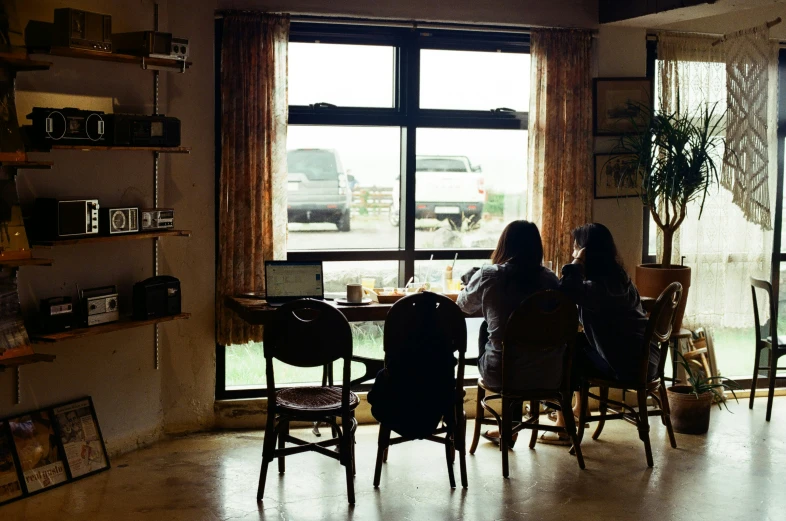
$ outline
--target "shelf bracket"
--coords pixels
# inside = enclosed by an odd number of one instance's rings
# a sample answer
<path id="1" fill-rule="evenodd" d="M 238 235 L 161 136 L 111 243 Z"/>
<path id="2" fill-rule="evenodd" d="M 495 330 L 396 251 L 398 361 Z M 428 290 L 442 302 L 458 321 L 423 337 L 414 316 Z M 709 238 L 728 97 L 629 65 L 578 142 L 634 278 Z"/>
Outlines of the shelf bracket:
<path id="1" fill-rule="evenodd" d="M 20 366 L 15 367 L 15 404 L 17 405 L 21 404 L 21 375 Z"/>

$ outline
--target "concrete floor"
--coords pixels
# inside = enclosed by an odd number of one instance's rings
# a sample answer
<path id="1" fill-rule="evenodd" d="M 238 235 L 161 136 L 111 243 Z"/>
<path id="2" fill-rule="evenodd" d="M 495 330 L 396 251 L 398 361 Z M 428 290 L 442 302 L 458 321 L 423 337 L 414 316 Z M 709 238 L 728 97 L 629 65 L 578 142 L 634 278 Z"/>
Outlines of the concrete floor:
<path id="1" fill-rule="evenodd" d="M 297 455 L 287 459 L 287 473 L 279 477 L 275 464 L 271 465 L 264 504 L 255 500 L 263 433 L 258 431 L 201 434 L 168 440 L 115 459 L 111 470 L 0 508 L 0 520 L 114 520 L 315 520 L 338 519 L 435 520 L 450 519 L 485 520 L 505 519 L 638 520 L 786 520 L 786 397 L 776 398 L 772 422 L 764 422 L 765 399 L 758 398 L 753 412 L 747 409 L 747 401 L 731 405 L 732 413 L 714 410 L 708 436 L 677 435 L 678 449 L 670 449 L 664 427 L 658 422 L 651 432 L 656 467 L 648 470 L 635 427 L 620 421 L 608 423 L 600 442 L 585 438 L 583 445 L 587 468 L 582 472 L 564 447 L 538 445 L 533 452 L 523 442 L 511 453 L 511 479 L 502 479 L 499 450 L 483 440 L 475 456 L 468 456 L 469 489 L 450 490 L 441 446 L 423 441 L 393 447 L 378 490 L 372 487 L 377 426 L 360 426 L 357 439 L 356 507 L 350 508 L 346 502 L 344 472 L 337 462 L 315 454 Z"/>

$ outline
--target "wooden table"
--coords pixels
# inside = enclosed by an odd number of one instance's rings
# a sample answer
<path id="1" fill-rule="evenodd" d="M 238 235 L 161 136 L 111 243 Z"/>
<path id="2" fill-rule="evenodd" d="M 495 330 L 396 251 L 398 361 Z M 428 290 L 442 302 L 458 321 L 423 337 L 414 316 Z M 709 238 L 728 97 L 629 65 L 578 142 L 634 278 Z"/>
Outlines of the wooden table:
<path id="1" fill-rule="evenodd" d="M 261 299 L 238 297 L 226 297 L 225 302 L 226 306 L 238 314 L 243 320 L 252 325 L 266 325 L 278 308 L 271 306 Z M 334 306 L 351 322 L 384 321 L 393 304 L 372 303 L 365 305 L 339 305 L 334 301 L 328 300 L 324 302 Z M 384 367 L 384 360 L 377 358 L 353 356 L 352 361 L 364 364 L 364 375 L 351 381 L 351 386 L 355 386 L 375 378 L 378 371 Z M 477 357 L 465 359 L 467 365 L 477 364 Z M 472 315 L 467 315 L 467 318 L 482 318 L 482 313 L 478 312 Z"/>

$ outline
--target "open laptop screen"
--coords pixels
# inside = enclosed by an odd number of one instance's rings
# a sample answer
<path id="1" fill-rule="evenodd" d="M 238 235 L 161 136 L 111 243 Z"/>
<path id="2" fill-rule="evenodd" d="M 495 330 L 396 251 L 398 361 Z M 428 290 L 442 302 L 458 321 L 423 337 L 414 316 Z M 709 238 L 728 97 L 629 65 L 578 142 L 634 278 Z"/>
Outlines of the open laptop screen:
<path id="1" fill-rule="evenodd" d="M 265 266 L 266 290 L 266 299 L 270 302 L 300 298 L 315 298 L 322 299 L 324 295 L 322 261 L 312 262 L 266 261 Z"/>

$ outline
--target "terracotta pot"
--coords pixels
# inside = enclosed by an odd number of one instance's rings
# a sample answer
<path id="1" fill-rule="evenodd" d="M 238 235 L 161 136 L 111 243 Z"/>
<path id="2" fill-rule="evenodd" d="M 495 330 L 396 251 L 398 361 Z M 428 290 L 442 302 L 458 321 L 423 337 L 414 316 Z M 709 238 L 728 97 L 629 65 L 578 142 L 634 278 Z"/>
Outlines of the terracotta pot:
<path id="1" fill-rule="evenodd" d="M 666 389 L 669 403 L 671 423 L 675 432 L 687 434 L 703 434 L 707 432 L 709 427 L 710 413 L 713 401 L 713 395 L 710 391 L 697 396 L 691 393 L 691 386 L 674 386 Z"/>
<path id="2" fill-rule="evenodd" d="M 636 285 L 640 295 L 645 297 L 658 298 L 665 288 L 673 282 L 678 282 L 682 284 L 683 290 L 682 299 L 676 311 L 675 326 L 675 333 L 681 328 L 691 281 L 691 268 L 685 266 L 671 265 L 663 269 L 660 264 L 643 264 L 636 267 Z"/>

